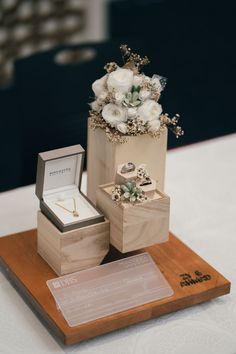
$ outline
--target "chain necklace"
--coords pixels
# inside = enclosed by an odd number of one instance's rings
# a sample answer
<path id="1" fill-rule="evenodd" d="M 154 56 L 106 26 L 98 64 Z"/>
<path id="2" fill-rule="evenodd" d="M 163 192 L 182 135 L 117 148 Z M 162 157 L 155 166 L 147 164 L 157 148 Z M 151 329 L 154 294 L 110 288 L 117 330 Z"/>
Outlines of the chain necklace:
<path id="1" fill-rule="evenodd" d="M 73 199 L 74 208 L 75 209 L 71 210 L 58 203 L 55 203 L 55 204 L 65 210 L 70 213 L 75 217 L 78 217 L 79 215 L 79 213 L 76 209 L 76 202 L 74 197 Z"/>

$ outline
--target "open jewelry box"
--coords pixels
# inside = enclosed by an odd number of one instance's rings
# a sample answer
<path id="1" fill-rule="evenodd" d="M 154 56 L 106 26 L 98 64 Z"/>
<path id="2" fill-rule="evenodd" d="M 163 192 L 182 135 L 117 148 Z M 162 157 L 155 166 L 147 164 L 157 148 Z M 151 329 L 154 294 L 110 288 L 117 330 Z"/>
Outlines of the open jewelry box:
<path id="1" fill-rule="evenodd" d="M 110 225 L 109 221 L 105 219 L 103 215 L 87 198 L 80 190 L 84 156 L 84 149 L 79 145 L 73 146 L 41 153 L 38 155 L 38 164 L 36 186 L 36 194 L 40 200 L 40 205 L 41 211 L 38 212 L 37 225 L 37 246 L 38 252 L 44 259 L 54 270 L 59 275 L 66 274 L 99 265 L 107 254 L 109 249 L 109 237 Z"/>
<path id="2" fill-rule="evenodd" d="M 104 221 L 104 216 L 88 199 L 80 190 L 85 150 L 79 145 L 67 147 L 41 153 L 38 156 L 38 160 L 36 184 L 36 194 L 40 200 L 40 209 L 53 223 L 62 232 L 71 230 L 83 227 Z"/>

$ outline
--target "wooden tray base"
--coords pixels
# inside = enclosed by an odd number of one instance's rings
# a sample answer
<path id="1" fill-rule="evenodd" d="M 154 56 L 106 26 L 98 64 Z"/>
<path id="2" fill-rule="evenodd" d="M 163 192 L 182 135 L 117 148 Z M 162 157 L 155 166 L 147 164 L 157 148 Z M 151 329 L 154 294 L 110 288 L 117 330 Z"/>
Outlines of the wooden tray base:
<path id="1" fill-rule="evenodd" d="M 145 251 L 150 254 L 170 284 L 174 291 L 174 295 L 168 298 L 150 303 L 75 327 L 69 327 L 61 314 L 57 309 L 53 298 L 46 284 L 46 280 L 56 277 L 55 273 L 41 257 L 37 253 L 37 234 L 35 229 L 30 231 L 24 232 L 0 238 L 0 263 L 7 277 L 11 280 L 14 285 L 27 300 L 56 336 L 67 345 L 74 344 L 105 333 L 169 313 L 221 296 L 230 292 L 230 282 L 171 233 L 168 242 L 150 247 L 124 255 L 112 248 L 104 261 L 107 262 Z"/>

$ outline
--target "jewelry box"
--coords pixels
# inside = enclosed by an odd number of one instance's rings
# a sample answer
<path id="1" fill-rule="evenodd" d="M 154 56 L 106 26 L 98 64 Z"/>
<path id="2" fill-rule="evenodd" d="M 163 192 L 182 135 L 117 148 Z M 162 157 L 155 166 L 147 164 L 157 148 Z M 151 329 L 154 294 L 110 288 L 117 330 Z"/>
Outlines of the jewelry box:
<path id="1" fill-rule="evenodd" d="M 110 221 L 110 243 L 122 253 L 138 250 L 151 245 L 168 241 L 169 237 L 169 223 L 170 201 L 170 197 L 157 189 L 156 188 L 153 195 L 142 202 L 133 203 L 123 202 L 115 202 L 112 198 L 112 191 L 115 185 L 114 183 L 112 183 L 98 186 L 96 197 L 98 207 Z"/>
<path id="2" fill-rule="evenodd" d="M 83 227 L 104 221 L 104 216 L 81 191 L 81 180 L 83 169 L 85 150 L 79 145 L 72 146 L 39 153 L 38 158 L 36 185 L 36 194 L 40 201 L 40 209 L 53 223 L 61 232 L 63 232 Z"/>
<path id="3" fill-rule="evenodd" d="M 103 214 L 96 208 L 80 190 L 84 156 L 84 149 L 79 145 L 73 146 L 41 153 L 38 155 L 38 162 L 36 186 L 36 194 L 40 200 L 40 209 L 37 220 L 37 246 L 38 252 L 58 275 L 62 275 L 99 265 L 109 251 L 109 241 L 110 225 L 109 221 L 105 219 Z"/>

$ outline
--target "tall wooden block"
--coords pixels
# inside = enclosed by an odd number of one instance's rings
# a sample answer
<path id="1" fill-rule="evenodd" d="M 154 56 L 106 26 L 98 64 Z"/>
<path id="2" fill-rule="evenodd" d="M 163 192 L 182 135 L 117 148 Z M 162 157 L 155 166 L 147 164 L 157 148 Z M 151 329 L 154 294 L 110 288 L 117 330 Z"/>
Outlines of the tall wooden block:
<path id="1" fill-rule="evenodd" d="M 97 194 L 97 205 L 104 214 L 110 221 L 110 243 L 121 252 L 124 253 L 136 250 L 153 245 L 154 244 L 168 241 L 169 231 L 169 216 L 170 198 L 165 194 L 156 189 L 153 198 L 142 203 L 138 203 L 133 205 L 129 203 L 115 203 L 111 198 L 111 191 L 114 185 L 115 184 L 106 184 L 98 187 Z"/>
<path id="2" fill-rule="evenodd" d="M 154 138 L 147 134 L 139 136 L 130 136 L 125 144 L 115 143 L 111 143 L 108 139 L 104 131 L 100 128 L 92 129 L 88 126 L 88 143 L 87 170 L 88 174 L 87 187 L 87 195 L 90 200 L 95 203 L 96 190 L 98 185 L 105 184 L 114 181 L 116 172 L 117 166 L 125 162 L 130 161 L 138 165 L 145 163 L 147 166 L 150 176 L 157 181 L 157 188 L 162 191 L 164 190 L 165 166 L 167 143 L 167 129 L 163 132 L 159 138 Z"/>
<path id="3" fill-rule="evenodd" d="M 99 265 L 109 251 L 109 233 L 110 225 L 108 220 L 88 226 L 61 233 L 43 213 L 39 211 L 38 216 L 37 242 L 38 252 L 57 274 L 58 275 L 62 275 Z"/>

